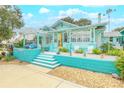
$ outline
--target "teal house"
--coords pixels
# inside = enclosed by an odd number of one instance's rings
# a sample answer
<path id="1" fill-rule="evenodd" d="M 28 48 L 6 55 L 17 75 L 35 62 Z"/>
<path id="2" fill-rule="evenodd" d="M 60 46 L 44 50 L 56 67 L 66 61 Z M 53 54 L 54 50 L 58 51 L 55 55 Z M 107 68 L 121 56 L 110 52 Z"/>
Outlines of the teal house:
<path id="1" fill-rule="evenodd" d="M 110 43 L 116 48 L 123 49 L 124 43 L 124 29 L 120 31 L 116 31 L 106 32 L 104 34 L 104 43 L 110 42 L 108 43 Z"/>
<path id="2" fill-rule="evenodd" d="M 104 40 L 103 41 L 104 37 L 103 39 L 104 35 L 104 31 L 105 33 L 107 23 L 101 23 L 95 24 L 84 26 L 80 26 L 73 24 L 60 20 L 57 21 L 52 25 L 48 27 L 49 26 L 43 26 L 45 27 L 41 28 L 39 34 L 41 38 L 41 42 L 40 44 L 42 48 L 43 46 L 45 50 L 46 48 L 46 50 L 54 52 L 58 50 L 59 48 L 63 47 L 68 49 L 69 50 L 74 51 L 78 49 L 88 50 L 86 51 L 88 52 L 92 52 L 90 51 L 94 48 L 100 47 Z"/>
<path id="3" fill-rule="evenodd" d="M 107 73 L 108 74 L 117 73 L 113 60 L 95 59 L 87 58 L 83 58 L 79 57 L 71 56 L 71 52 L 76 52 L 74 51 L 78 49 L 82 49 L 84 50 L 88 53 L 92 52 L 93 47 L 94 48 L 98 48 L 103 44 L 105 39 L 104 35 L 106 28 L 107 23 L 101 23 L 84 26 L 80 26 L 76 25 L 60 20 L 59 20 L 50 26 L 45 26 L 39 30 L 40 29 L 34 29 L 30 28 L 24 29 L 20 29 L 21 37 L 22 35 L 23 41 L 24 47 L 18 48 L 14 47 L 14 51 L 13 53 L 16 58 L 22 61 L 29 62 L 33 64 L 49 68 L 55 68 L 61 65 L 66 66 L 89 70 L 97 72 Z M 70 56 L 61 55 L 57 55 L 58 49 L 63 47 L 66 48 L 70 51 Z M 49 52 L 43 52 L 41 51 L 42 49 L 46 51 L 51 51 Z M 51 52 L 54 52 L 52 55 Z M 28 44 L 28 49 L 27 47 Z M 32 47 L 33 45 L 33 49 Z"/>

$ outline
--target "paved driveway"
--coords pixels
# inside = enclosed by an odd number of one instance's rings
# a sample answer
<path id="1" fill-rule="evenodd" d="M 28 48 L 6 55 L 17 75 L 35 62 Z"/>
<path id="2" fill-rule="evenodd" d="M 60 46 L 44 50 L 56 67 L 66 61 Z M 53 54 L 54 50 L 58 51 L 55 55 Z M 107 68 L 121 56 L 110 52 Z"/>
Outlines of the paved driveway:
<path id="1" fill-rule="evenodd" d="M 82 87 L 78 85 L 62 79 L 54 76 L 52 76 L 46 73 L 52 69 L 49 69 L 45 68 L 30 64 L 24 65 L 15 65 L 9 64 L 7 65 L 0 65 L 0 85 L 1 89 L 2 87 L 11 88 L 9 87 L 15 88 L 19 88 L 17 87 L 22 88 L 70 88 L 79 87 L 77 88 Z"/>

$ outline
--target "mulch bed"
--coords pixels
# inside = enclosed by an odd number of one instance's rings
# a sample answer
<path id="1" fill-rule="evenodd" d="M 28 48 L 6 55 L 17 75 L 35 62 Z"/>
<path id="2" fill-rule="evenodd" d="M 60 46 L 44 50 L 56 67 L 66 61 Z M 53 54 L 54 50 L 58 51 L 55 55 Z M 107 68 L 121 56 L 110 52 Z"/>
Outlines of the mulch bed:
<path id="1" fill-rule="evenodd" d="M 7 64 L 11 65 L 9 64 L 21 65 L 26 65 L 30 63 L 20 61 L 16 59 L 14 60 L 6 62 L 8 61 L 0 61 L 0 65 L 9 65 Z"/>
<path id="2" fill-rule="evenodd" d="M 75 68 L 69 67 L 62 66 L 58 67 L 54 69 L 47 73 L 58 77 L 59 77 L 72 82 L 75 83 L 79 84 L 86 87 L 93 88 L 124 88 L 124 82 L 120 80 L 118 80 L 114 78 L 112 78 L 112 75 L 111 75 L 100 73 L 93 72 L 85 70 Z"/>

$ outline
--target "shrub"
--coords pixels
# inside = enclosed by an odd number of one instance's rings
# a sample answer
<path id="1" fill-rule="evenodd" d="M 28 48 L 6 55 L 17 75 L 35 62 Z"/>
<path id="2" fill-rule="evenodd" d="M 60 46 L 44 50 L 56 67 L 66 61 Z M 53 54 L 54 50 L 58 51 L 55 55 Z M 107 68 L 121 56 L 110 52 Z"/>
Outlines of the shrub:
<path id="1" fill-rule="evenodd" d="M 1 61 L 2 57 L 0 54 L 0 59 Z"/>
<path id="2" fill-rule="evenodd" d="M 124 51 L 123 50 L 119 50 L 119 52 L 118 56 L 120 56 L 124 55 Z"/>
<path id="3" fill-rule="evenodd" d="M 112 49 L 114 50 L 110 50 L 106 53 L 109 55 L 116 56 L 120 56 L 122 52 L 120 51 L 122 50 L 116 49 Z"/>
<path id="4" fill-rule="evenodd" d="M 0 47 L 0 51 L 3 51 L 2 47 L 1 49 Z"/>
<path id="5" fill-rule="evenodd" d="M 124 81 L 124 55 L 123 55 L 119 57 L 116 62 L 116 66 L 120 73 L 119 76 L 120 74 L 121 79 L 123 79 Z"/>
<path id="6" fill-rule="evenodd" d="M 124 51 L 119 49 L 115 49 L 111 50 L 110 49 L 107 53 L 106 51 L 106 54 L 114 56 L 119 56 L 124 55 Z"/>
<path id="7" fill-rule="evenodd" d="M 63 47 L 58 49 L 60 50 L 58 51 L 63 52 L 68 52 L 68 49 Z"/>
<path id="8" fill-rule="evenodd" d="M 101 54 L 103 52 L 101 50 L 96 48 L 97 49 L 93 49 L 93 53 L 96 54 Z"/>
<path id="9" fill-rule="evenodd" d="M 81 53 L 79 54 L 83 53 L 83 50 L 82 49 L 78 49 L 74 51 L 77 53 Z"/>
<path id="10" fill-rule="evenodd" d="M 5 61 L 11 61 L 15 59 L 15 57 L 13 56 L 5 56 L 4 60 L 5 58 Z"/>
<path id="11" fill-rule="evenodd" d="M 23 40 L 20 40 L 22 41 L 18 41 L 17 43 L 14 43 L 14 45 L 16 48 L 20 48 L 23 47 Z"/>
<path id="12" fill-rule="evenodd" d="M 105 53 L 109 50 L 107 49 L 111 50 L 114 49 L 111 43 L 105 43 L 100 46 L 100 48 L 103 50 L 101 51 Z"/>

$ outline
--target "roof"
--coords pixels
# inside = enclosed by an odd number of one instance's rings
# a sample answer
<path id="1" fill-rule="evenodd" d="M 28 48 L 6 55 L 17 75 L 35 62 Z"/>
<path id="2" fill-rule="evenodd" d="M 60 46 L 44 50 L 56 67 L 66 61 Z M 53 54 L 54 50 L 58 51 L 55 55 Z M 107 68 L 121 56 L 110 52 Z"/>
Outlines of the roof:
<path id="1" fill-rule="evenodd" d="M 35 28 L 28 27 L 24 27 L 20 29 L 15 29 L 14 32 L 25 33 L 26 34 L 31 33 L 35 33 L 40 32 L 40 30 Z"/>
<path id="2" fill-rule="evenodd" d="M 104 35 L 106 37 L 115 37 L 122 36 L 120 32 L 118 31 L 113 31 L 109 32 L 105 32 Z"/>
<path id="3" fill-rule="evenodd" d="M 55 30 L 51 27 L 45 26 L 42 28 L 41 27 L 42 30 L 47 31 L 51 31 Z"/>
<path id="4" fill-rule="evenodd" d="M 123 36 L 124 34 L 124 30 L 123 28 L 120 32 Z"/>
<path id="5" fill-rule="evenodd" d="M 52 32 L 58 32 L 68 30 L 68 31 L 73 30 L 82 29 L 86 29 L 94 27 L 103 26 L 107 25 L 107 22 L 94 24 L 85 26 L 80 26 L 67 22 L 66 22 L 62 20 L 60 20 L 56 21 L 52 26 L 49 27 L 52 28 Z M 62 26 L 61 28 L 55 29 L 56 26 L 60 26 L 58 25 Z M 68 25 L 65 27 L 66 26 L 63 27 L 62 23 L 63 24 Z M 47 32 L 47 31 L 46 30 L 46 32 Z"/>
<path id="6" fill-rule="evenodd" d="M 65 24 L 69 26 L 70 27 L 79 27 L 79 26 L 68 22 L 61 20 L 56 21 L 51 27 L 54 28 L 55 27 L 59 24 Z"/>

